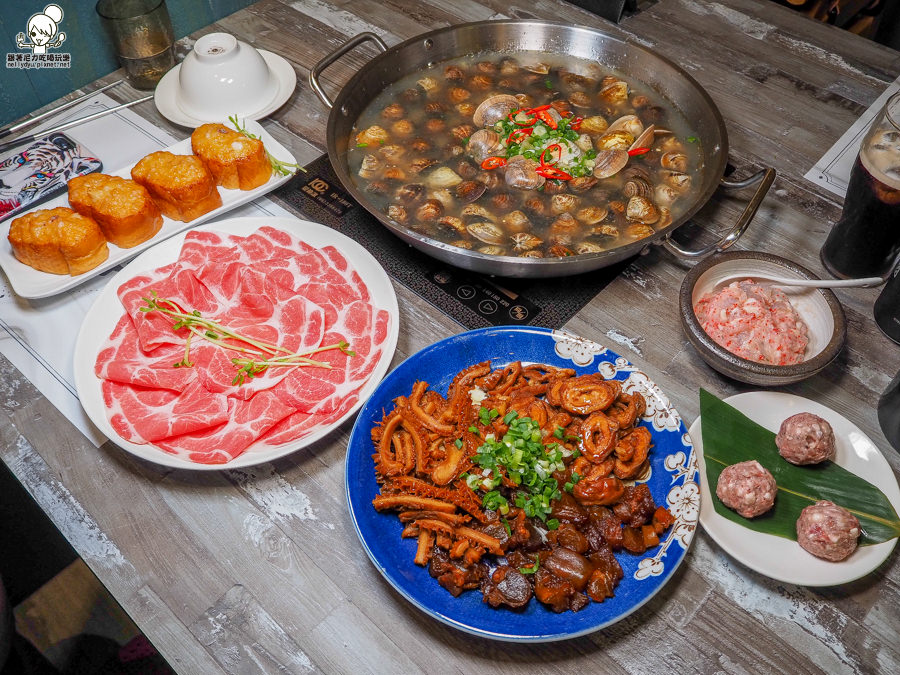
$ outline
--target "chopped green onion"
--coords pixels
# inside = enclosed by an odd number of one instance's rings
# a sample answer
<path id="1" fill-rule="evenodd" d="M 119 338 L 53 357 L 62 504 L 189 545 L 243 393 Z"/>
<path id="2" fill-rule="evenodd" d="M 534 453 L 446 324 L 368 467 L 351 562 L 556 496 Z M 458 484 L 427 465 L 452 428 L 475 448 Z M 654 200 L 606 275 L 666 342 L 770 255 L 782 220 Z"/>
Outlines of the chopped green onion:
<path id="1" fill-rule="evenodd" d="M 458 448 L 462 448 L 463 446 L 463 441 L 460 439 L 456 439 L 455 442 L 455 446 Z"/>

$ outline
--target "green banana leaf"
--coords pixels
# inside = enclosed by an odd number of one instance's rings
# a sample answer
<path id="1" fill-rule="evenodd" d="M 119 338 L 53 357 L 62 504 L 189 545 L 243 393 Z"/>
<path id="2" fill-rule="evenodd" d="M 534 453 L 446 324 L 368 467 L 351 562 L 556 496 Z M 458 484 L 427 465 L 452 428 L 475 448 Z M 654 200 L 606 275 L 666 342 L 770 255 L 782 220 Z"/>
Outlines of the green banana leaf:
<path id="1" fill-rule="evenodd" d="M 832 462 L 824 462 L 818 465 L 796 466 L 781 458 L 775 443 L 775 433 L 761 426 L 709 392 L 700 389 L 703 454 L 713 505 L 718 514 L 751 530 L 796 540 L 796 521 L 804 507 L 823 499 L 839 504 L 853 513 L 859 520 L 861 527 L 860 545 L 876 544 L 900 536 L 900 521 L 896 511 L 882 491 L 867 481 Z M 721 471 L 727 466 L 755 458 L 772 473 L 779 490 L 772 511 L 752 519 L 744 518 L 724 505 L 714 493 Z"/>

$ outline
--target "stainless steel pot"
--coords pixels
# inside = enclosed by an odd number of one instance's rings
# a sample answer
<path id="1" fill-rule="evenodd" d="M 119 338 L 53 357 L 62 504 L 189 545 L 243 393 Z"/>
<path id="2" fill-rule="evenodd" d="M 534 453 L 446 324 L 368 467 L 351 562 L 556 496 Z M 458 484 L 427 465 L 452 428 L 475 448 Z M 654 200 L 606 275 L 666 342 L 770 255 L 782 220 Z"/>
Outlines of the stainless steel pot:
<path id="1" fill-rule="evenodd" d="M 376 34 L 360 33 L 316 64 L 309 74 L 309 82 L 325 105 L 331 108 L 327 126 L 327 150 L 339 180 L 352 196 L 395 234 L 422 251 L 449 264 L 487 274 L 514 277 L 552 277 L 570 275 L 601 268 L 637 254 L 650 243 L 660 244 L 679 257 L 692 258 L 727 249 L 742 235 L 774 179 L 774 169 L 766 169 L 740 183 L 723 180 L 728 151 L 725 123 L 711 98 L 692 77 L 675 64 L 644 47 L 591 28 L 542 21 L 512 20 L 476 22 L 440 29 L 410 39 L 389 49 Z M 652 87 L 682 113 L 701 138 L 701 172 L 699 188 L 684 213 L 665 228 L 644 239 L 598 253 L 559 258 L 526 258 L 488 255 L 439 242 L 394 221 L 372 204 L 365 192 L 358 188 L 350 175 L 347 152 L 353 126 L 367 105 L 388 85 L 409 74 L 423 71 L 441 61 L 475 53 L 535 51 L 596 61 Z M 683 250 L 670 239 L 670 233 L 693 216 L 710 198 L 717 187 L 740 189 L 757 183 L 757 189 L 736 224 L 719 242 L 696 251 Z M 359 44 L 370 41 L 383 51 L 355 74 L 332 101 L 321 86 L 321 72 Z"/>

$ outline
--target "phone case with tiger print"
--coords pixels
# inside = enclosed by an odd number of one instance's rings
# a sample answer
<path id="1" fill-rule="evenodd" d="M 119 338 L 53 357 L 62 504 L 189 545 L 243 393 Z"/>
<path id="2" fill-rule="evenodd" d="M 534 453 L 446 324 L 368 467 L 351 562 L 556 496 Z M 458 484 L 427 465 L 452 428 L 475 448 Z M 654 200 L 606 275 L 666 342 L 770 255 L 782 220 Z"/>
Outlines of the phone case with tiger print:
<path id="1" fill-rule="evenodd" d="M 85 148 L 69 137 L 61 133 L 54 133 L 46 138 L 36 141 L 22 151 L 7 157 L 0 157 L 0 222 L 5 220 L 65 190 L 70 178 L 102 170 L 102 162 L 89 154 Z"/>

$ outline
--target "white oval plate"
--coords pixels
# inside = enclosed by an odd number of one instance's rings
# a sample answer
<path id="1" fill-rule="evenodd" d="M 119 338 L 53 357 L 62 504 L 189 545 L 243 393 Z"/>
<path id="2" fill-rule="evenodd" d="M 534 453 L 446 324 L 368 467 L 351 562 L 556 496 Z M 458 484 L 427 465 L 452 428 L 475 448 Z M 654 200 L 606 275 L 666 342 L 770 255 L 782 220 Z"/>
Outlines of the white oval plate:
<path id="1" fill-rule="evenodd" d="M 111 278 L 85 316 L 76 341 L 74 356 L 74 380 L 80 401 L 88 416 L 101 432 L 120 447 L 145 460 L 175 468 L 199 470 L 218 470 L 252 466 L 277 459 L 309 445 L 323 437 L 356 412 L 372 393 L 388 370 L 396 347 L 399 331 L 399 311 L 394 289 L 386 273 L 370 253 L 354 240 L 324 225 L 289 217 L 258 217 L 254 218 L 236 218 L 196 228 L 240 235 L 249 235 L 261 226 L 267 225 L 302 237 L 305 242 L 316 247 L 331 245 L 340 250 L 357 271 L 369 290 L 373 305 L 387 311 L 390 316 L 390 324 L 380 359 L 360 391 L 358 402 L 339 419 L 293 442 L 276 447 L 254 444 L 229 463 L 215 465 L 199 464 L 182 459 L 152 445 L 135 444 L 121 438 L 109 423 L 101 389 L 101 380 L 94 375 L 96 356 L 124 312 L 116 293 L 119 286 L 134 276 L 177 260 L 186 232 L 170 238 L 142 254 Z"/>
<path id="2" fill-rule="evenodd" d="M 178 73 L 179 75 L 181 64 L 177 64 L 162 77 L 154 92 L 154 102 L 159 112 L 173 123 L 188 127 L 197 127 L 204 123 L 219 121 L 219 117 L 228 117 L 234 111 L 220 111 L 221 115 L 213 119 L 201 119 L 184 111 L 180 104 Z M 249 120 L 259 120 L 274 112 L 288 100 L 296 88 L 296 73 L 290 63 L 280 55 L 264 50 L 258 50 L 277 82 L 277 89 L 274 97 L 252 113 L 240 116 Z"/>
<path id="3" fill-rule="evenodd" d="M 830 562 L 811 555 L 792 540 L 751 530 L 720 516 L 712 504 L 714 489 L 708 485 L 703 450 L 701 420 L 699 416 L 689 429 L 700 464 L 701 498 L 700 523 L 715 541 L 730 555 L 755 571 L 782 582 L 813 587 L 838 585 L 855 580 L 876 569 L 890 554 L 898 542 L 896 538 L 879 544 L 860 547 L 848 558 L 839 562 Z M 836 463 L 880 488 L 896 508 L 900 512 L 900 490 L 890 465 L 875 445 L 858 427 L 838 413 L 816 402 L 791 394 L 776 392 L 755 391 L 731 396 L 724 401 L 770 431 L 777 432 L 783 419 L 800 412 L 810 412 L 827 420 L 833 428 L 836 441 Z"/>
<path id="4" fill-rule="evenodd" d="M 132 248 L 121 248 L 109 243 L 109 258 L 96 267 L 78 276 L 52 274 L 32 268 L 16 259 L 8 243 L 0 246 L 0 266 L 6 274 L 15 293 L 21 297 L 31 299 L 48 297 L 70 289 L 122 263 L 161 242 L 165 239 L 230 211 L 268 193 L 291 179 L 293 175 L 282 175 L 274 172 L 268 181 L 260 186 L 251 190 L 228 189 L 217 187 L 223 205 L 188 222 L 174 220 L 164 215 L 162 228 L 154 237 Z M 260 137 L 266 149 L 277 159 L 290 164 L 296 164 L 294 156 L 263 129 L 261 125 L 248 119 L 245 124 L 248 131 Z M 19 215 L 38 210 L 69 206 L 67 192 Z M 192 151 L 190 137 L 163 149 L 174 154 L 191 155 Z M 119 170 L 105 173 L 129 179 L 134 163 Z M 226 126 L 233 127 L 230 121 L 222 121 Z"/>

